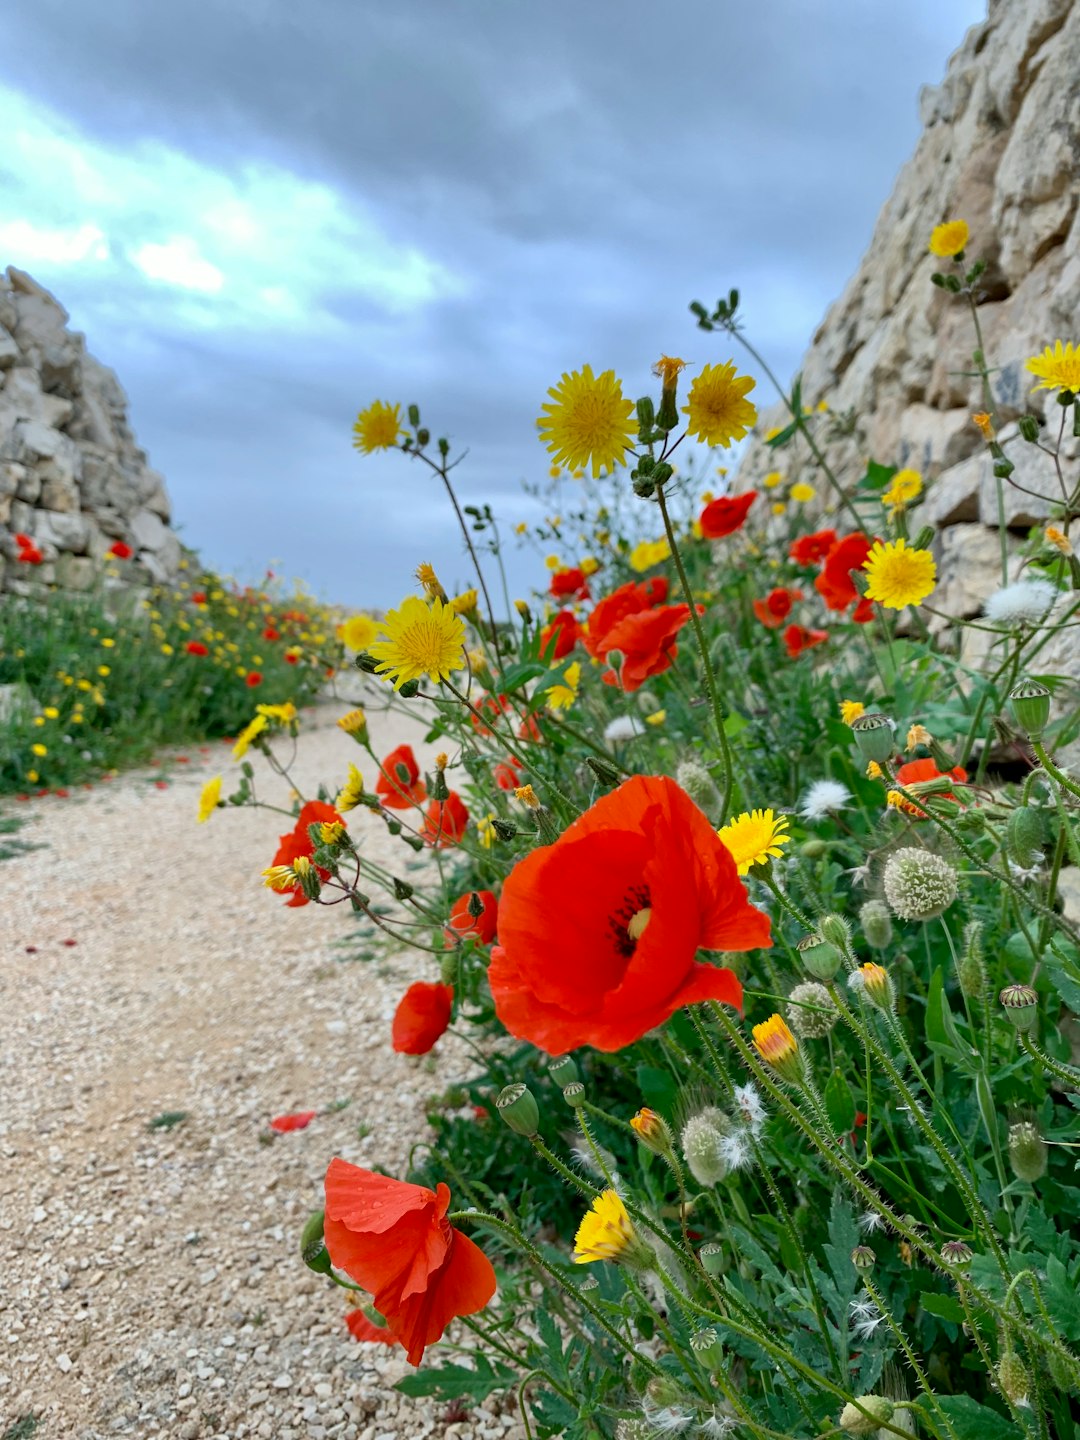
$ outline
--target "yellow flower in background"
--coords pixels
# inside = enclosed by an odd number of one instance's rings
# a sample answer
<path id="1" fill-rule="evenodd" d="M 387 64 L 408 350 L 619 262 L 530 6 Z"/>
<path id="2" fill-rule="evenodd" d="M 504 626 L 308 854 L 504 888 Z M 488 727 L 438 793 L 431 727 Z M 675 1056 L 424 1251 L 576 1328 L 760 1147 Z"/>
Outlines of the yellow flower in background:
<path id="1" fill-rule="evenodd" d="M 341 813 L 345 813 L 354 809 L 361 803 L 361 795 L 364 789 L 363 781 L 361 773 L 355 765 L 350 763 L 346 782 L 337 795 L 335 802 L 335 809 Z"/>
<path id="2" fill-rule="evenodd" d="M 275 865 L 264 869 L 261 873 L 266 887 L 280 893 L 293 888 L 297 877 L 292 865 Z"/>
<path id="3" fill-rule="evenodd" d="M 849 726 L 853 725 L 856 720 L 866 713 L 865 706 L 862 702 L 849 700 L 840 701 L 840 711 L 842 722 Z"/>
<path id="4" fill-rule="evenodd" d="M 553 464 L 549 470 L 550 479 L 557 480 L 562 477 L 562 469 L 558 464 Z"/>
<path id="5" fill-rule="evenodd" d="M 491 849 L 497 836 L 493 823 L 495 817 L 492 812 L 476 821 L 476 826 L 480 843 L 484 849 Z"/>
<path id="6" fill-rule="evenodd" d="M 199 798 L 197 819 L 199 823 L 206 823 L 219 805 L 222 787 L 222 776 L 215 776 L 203 786 Z"/>
<path id="7" fill-rule="evenodd" d="M 35 757 L 42 758 L 48 755 L 48 748 L 43 744 L 38 742 L 31 745 L 31 752 Z"/>
<path id="8" fill-rule="evenodd" d="M 582 558 L 578 567 L 586 577 L 590 576 L 596 572 L 600 567 L 600 563 L 598 559 L 591 555 L 587 555 Z"/>
<path id="9" fill-rule="evenodd" d="M 401 404 L 392 405 L 376 400 L 365 409 L 360 411 L 353 427 L 353 446 L 367 455 L 376 450 L 395 448 L 399 437 L 404 433 L 400 424 Z"/>
<path id="10" fill-rule="evenodd" d="M 872 760 L 868 762 L 866 773 L 868 778 L 875 779 L 883 778 L 884 773 L 881 766 L 878 762 Z"/>
<path id="11" fill-rule="evenodd" d="M 33 722 L 34 726 L 39 728 L 44 726 L 46 723 L 45 715 L 39 715 L 34 717 Z"/>
<path id="12" fill-rule="evenodd" d="M 920 745 L 928 747 L 932 744 L 932 735 L 924 725 L 916 723 L 910 726 L 906 736 L 905 749 L 907 753 L 914 751 Z"/>
<path id="13" fill-rule="evenodd" d="M 778 471 L 771 471 L 764 476 L 763 484 L 766 489 L 772 489 L 778 487 L 783 481 L 783 474 Z"/>
<path id="14" fill-rule="evenodd" d="M 340 822 L 322 822 L 319 827 L 319 836 L 323 844 L 330 846 L 338 844 L 347 833 L 345 826 Z"/>
<path id="15" fill-rule="evenodd" d="M 929 550 L 908 549 L 905 539 L 892 542 L 876 542 L 862 568 L 868 576 L 867 598 L 877 601 L 886 608 L 899 610 L 920 603 L 933 591 L 936 581 L 936 564 Z"/>
<path id="16" fill-rule="evenodd" d="M 611 369 L 595 377 L 590 366 L 585 364 L 581 370 L 563 374 L 559 385 L 549 389 L 550 403 L 544 403 L 537 424 L 543 441 L 558 463 L 575 468 L 591 465 L 593 477 L 598 479 L 602 466 L 611 469 L 623 463 L 638 427 L 633 417 L 634 404 L 623 396 L 621 384 Z"/>
<path id="17" fill-rule="evenodd" d="M 265 715 L 257 714 L 239 734 L 233 747 L 232 753 L 235 759 L 240 760 L 247 753 L 252 742 L 267 728 L 268 721 Z"/>
<path id="18" fill-rule="evenodd" d="M 826 400 L 822 399 L 817 404 L 815 408 L 817 412 L 822 414 L 829 412 L 829 405 Z"/>
<path id="19" fill-rule="evenodd" d="M 344 732 L 362 741 L 366 735 L 367 729 L 366 714 L 362 708 L 356 708 L 338 719 L 337 724 Z"/>
<path id="20" fill-rule="evenodd" d="M 59 716 L 59 709 L 53 706 L 46 706 L 43 711 L 43 716 L 47 719 L 57 719 Z"/>
<path id="21" fill-rule="evenodd" d="M 105 648 L 114 648 L 116 643 L 114 639 L 110 637 L 103 637 L 101 640 L 101 645 Z"/>
<path id="22" fill-rule="evenodd" d="M 635 1244 L 636 1236 L 632 1222 L 623 1202 L 615 1190 L 609 1189 L 604 1191 L 593 1200 L 591 1208 L 582 1219 L 575 1237 L 573 1257 L 575 1263 L 582 1264 L 603 1261 L 620 1261 Z"/>
<path id="23" fill-rule="evenodd" d="M 432 565 L 426 562 L 421 562 L 414 573 L 417 580 L 421 585 L 428 599 L 438 599 L 446 603 L 446 593 Z"/>
<path id="24" fill-rule="evenodd" d="M 729 448 L 733 440 L 743 439 L 757 419 L 757 408 L 744 397 L 757 384 L 752 377 L 738 375 L 733 361 L 721 365 L 706 365 L 691 385 L 683 412 L 688 415 L 687 433 L 699 439 L 707 445 Z"/>
<path id="25" fill-rule="evenodd" d="M 428 604 L 416 597 L 408 596 L 398 609 L 389 611 L 381 626 L 387 638 L 373 642 L 368 649 L 378 663 L 375 671 L 392 682 L 396 691 L 408 681 L 426 676 L 437 682 L 448 679 L 453 671 L 463 666 L 465 634 L 463 620 L 437 598 Z"/>
<path id="26" fill-rule="evenodd" d="M 940 258 L 952 258 L 962 253 L 966 248 L 969 238 L 969 227 L 964 219 L 957 219 L 940 224 L 933 229 L 929 243 L 929 249 L 932 254 Z"/>
<path id="27" fill-rule="evenodd" d="M 629 565 L 636 573 L 642 573 L 669 558 L 671 554 L 670 544 L 665 537 L 654 541 L 640 541 L 631 552 L 628 558 Z"/>
<path id="28" fill-rule="evenodd" d="M 761 1058 L 783 1078 L 792 1081 L 798 1081 L 802 1075 L 802 1062 L 797 1041 L 781 1015 L 774 1013 L 768 1020 L 753 1027 L 752 1033 L 754 1046 Z"/>
<path id="29" fill-rule="evenodd" d="M 1047 346 L 1041 354 L 1027 359 L 1025 369 L 1037 377 L 1039 382 L 1033 389 L 1062 389 L 1076 392 L 1080 391 L 1080 349 L 1071 342 L 1065 344 L 1059 339 L 1054 347 Z"/>
<path id="30" fill-rule="evenodd" d="M 566 668 L 560 683 L 553 686 L 546 692 L 548 709 L 554 711 L 568 708 L 573 705 L 577 698 L 582 668 L 580 662 L 574 662 Z"/>
<path id="31" fill-rule="evenodd" d="M 657 727 L 663 724 L 666 719 L 666 709 L 662 708 L 653 712 L 645 717 L 645 723 Z"/>
<path id="32" fill-rule="evenodd" d="M 167 657 L 174 654 L 174 647 L 166 643 L 160 646 L 161 653 Z"/>
<path id="33" fill-rule="evenodd" d="M 921 472 L 911 469 L 901 469 L 893 477 L 889 486 L 882 494 L 882 504 L 889 508 L 890 516 L 894 517 L 923 492 Z"/>
<path id="34" fill-rule="evenodd" d="M 815 498 L 816 493 L 813 487 L 805 482 L 798 482 L 792 488 L 790 492 L 790 498 L 799 503 L 807 503 Z"/>
<path id="35" fill-rule="evenodd" d="M 992 416 L 987 412 L 978 412 L 971 415 L 972 422 L 979 429 L 987 443 L 991 443 L 995 438 L 995 431 L 992 422 Z"/>
<path id="36" fill-rule="evenodd" d="M 269 704 L 261 704 L 256 707 L 257 715 L 263 716 L 268 720 L 287 725 L 297 719 L 297 712 L 295 705 L 291 702 L 285 702 L 277 705 Z"/>
<path id="37" fill-rule="evenodd" d="M 337 634 L 347 648 L 356 652 L 365 650 L 369 643 L 378 635 L 378 624 L 369 616 L 361 614 L 347 618 L 337 629 Z"/>
<path id="38" fill-rule="evenodd" d="M 1045 541 L 1066 556 L 1073 555 L 1073 546 L 1066 534 L 1055 526 L 1047 526 L 1044 532 Z"/>
<path id="39" fill-rule="evenodd" d="M 771 513 L 776 516 L 784 514 L 787 507 L 783 502 L 775 502 L 771 507 Z"/>
<path id="40" fill-rule="evenodd" d="M 548 554 L 544 560 L 544 565 L 549 571 L 556 572 L 564 568 L 560 557 L 555 554 Z"/>
<path id="41" fill-rule="evenodd" d="M 475 588 L 471 588 L 450 600 L 450 608 L 457 615 L 469 615 L 477 609 L 478 601 L 478 593 Z"/>
<path id="42" fill-rule="evenodd" d="M 791 837 L 787 832 L 789 822 L 785 816 L 776 816 L 772 809 L 756 809 L 735 818 L 717 832 L 719 837 L 735 861 L 738 875 L 745 875 L 753 866 L 764 863 L 769 857 L 781 857 L 781 847 L 790 842 Z"/>
<path id="43" fill-rule="evenodd" d="M 519 522 L 514 528 L 514 533 L 518 535 L 522 535 L 526 534 L 528 530 L 528 526 L 526 522 Z"/>
<path id="44" fill-rule="evenodd" d="M 99 665 L 97 668 L 97 674 L 102 677 L 108 677 L 111 673 L 111 668 L 107 665 Z"/>

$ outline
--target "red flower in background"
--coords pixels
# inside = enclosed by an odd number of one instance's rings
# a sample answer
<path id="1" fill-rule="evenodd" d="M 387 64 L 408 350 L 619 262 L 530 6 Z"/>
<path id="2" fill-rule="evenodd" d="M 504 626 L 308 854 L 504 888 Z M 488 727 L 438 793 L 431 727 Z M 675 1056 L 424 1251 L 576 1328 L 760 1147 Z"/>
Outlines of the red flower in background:
<path id="1" fill-rule="evenodd" d="M 350 1332 L 355 1339 L 362 1342 L 374 1342 L 392 1345 L 400 1343 L 392 1332 L 375 1324 L 366 1316 L 361 1308 L 356 1308 L 347 1312 L 345 1318 L 346 1324 Z"/>
<path id="2" fill-rule="evenodd" d="M 489 944 L 496 934 L 498 911 L 498 903 L 494 893 L 489 890 L 484 890 L 461 895 L 451 906 L 448 927 L 443 930 L 448 943 L 452 943 L 457 938 L 475 937 L 482 944 Z M 469 908 L 474 893 L 482 906 L 482 914 L 478 917 L 471 914 Z"/>
<path id="3" fill-rule="evenodd" d="M 622 653 L 623 661 L 618 676 L 612 671 L 605 672 L 603 678 L 606 683 L 619 684 L 625 692 L 636 691 L 647 679 L 668 669 L 677 654 L 677 635 L 691 615 L 687 605 L 660 606 L 628 616 L 612 628 L 605 637 L 605 654 L 614 648 Z"/>
<path id="4" fill-rule="evenodd" d="M 753 610 L 760 622 L 768 628 L 779 628 L 790 615 L 794 602 L 803 598 L 801 591 L 779 587 L 773 589 L 764 600 L 753 600 Z"/>
<path id="5" fill-rule="evenodd" d="M 590 594 L 587 579 L 580 568 L 568 568 L 553 572 L 548 592 L 555 598 L 569 598 L 588 599 Z"/>
<path id="6" fill-rule="evenodd" d="M 796 658 L 805 650 L 814 647 L 823 643 L 829 638 L 827 630 L 815 629 L 810 629 L 804 626 L 792 624 L 786 628 L 783 639 L 790 658 Z"/>
<path id="7" fill-rule="evenodd" d="M 396 1009 L 392 1025 L 392 1046 L 395 1052 L 416 1055 L 428 1053 L 447 1029 L 450 1021 L 454 988 L 448 985 L 417 982 L 409 986 Z"/>
<path id="8" fill-rule="evenodd" d="M 43 553 L 31 537 L 18 531 L 13 537 L 19 552 L 16 558 L 18 562 L 33 565 L 41 565 L 44 559 Z"/>
<path id="9" fill-rule="evenodd" d="M 436 848 L 446 848 L 459 842 L 465 833 L 468 824 L 469 812 L 457 792 L 451 791 L 445 802 L 433 801 L 429 807 L 420 833 L 423 839 Z"/>
<path id="10" fill-rule="evenodd" d="M 496 1012 L 510 1033 L 556 1055 L 586 1044 L 611 1052 L 631 1044 L 683 1006 L 709 999 L 741 1007 L 742 989 L 732 971 L 696 961 L 698 949 L 738 951 L 771 946 L 769 917 L 750 905 L 731 855 L 704 814 L 671 779 L 636 776 L 599 800 L 552 845 L 537 848 L 519 862 L 505 882 L 498 913 L 500 944 L 494 948 L 488 974 Z"/>
<path id="11" fill-rule="evenodd" d="M 446 1219 L 451 1196 L 447 1185 L 440 1183 L 436 1191 L 381 1176 L 334 1157 L 325 1176 L 324 1240 L 332 1263 L 372 1295 L 375 1309 L 385 1317 L 387 1330 L 405 1347 L 410 1364 L 419 1365 L 426 1346 L 438 1340 L 453 1317 L 473 1314 L 483 1309 L 496 1291 L 494 1270 L 480 1248 Z"/>
<path id="12" fill-rule="evenodd" d="M 851 618 L 854 623 L 865 624 L 874 619 L 874 605 L 872 601 L 864 597 L 859 599 L 852 614 Z"/>
<path id="13" fill-rule="evenodd" d="M 382 762 L 376 785 L 376 790 L 385 808 L 407 810 L 427 797 L 426 785 L 420 776 L 418 764 L 411 746 L 406 744 L 397 747 Z"/>
<path id="14" fill-rule="evenodd" d="M 497 697 L 489 694 L 480 698 L 476 703 L 475 708 L 479 713 L 480 717 L 487 715 L 492 717 L 493 722 L 511 710 L 510 702 L 507 696 L 502 694 Z M 489 737 L 494 733 L 477 714 L 470 714 L 470 721 L 475 731 L 482 737 Z"/>
<path id="15" fill-rule="evenodd" d="M 257 671 L 251 671 L 246 675 L 245 684 L 250 688 L 254 688 L 260 685 L 263 681 L 263 677 L 261 673 Z"/>
<path id="16" fill-rule="evenodd" d="M 190 641 L 185 644 L 185 649 L 188 654 L 196 656 L 207 656 L 209 653 L 208 647 L 203 643 L 198 641 Z"/>
<path id="17" fill-rule="evenodd" d="M 658 605 L 664 603 L 668 596 L 669 582 L 665 576 L 657 575 L 642 583 L 649 605 Z"/>
<path id="18" fill-rule="evenodd" d="M 562 659 L 572 651 L 581 635 L 581 627 L 573 612 L 567 609 L 559 611 L 541 632 L 540 656 L 550 663 Z"/>
<path id="19" fill-rule="evenodd" d="M 838 539 L 835 529 L 825 529 L 798 538 L 792 542 L 789 552 L 790 558 L 798 564 L 805 566 L 816 564 L 825 558 Z"/>
<path id="20" fill-rule="evenodd" d="M 314 1111 L 307 1111 L 281 1115 L 270 1120 L 269 1124 L 271 1129 L 279 1133 L 285 1133 L 300 1130 L 306 1128 L 316 1116 L 318 1112 Z"/>
<path id="21" fill-rule="evenodd" d="M 286 651 L 283 657 L 287 663 L 294 665 L 298 663 L 300 656 L 290 651 Z"/>
<path id="22" fill-rule="evenodd" d="M 263 632 L 263 639 L 272 642 L 280 639 L 280 632 L 270 624 Z"/>
<path id="23" fill-rule="evenodd" d="M 908 788 L 915 784 L 947 777 L 964 783 L 967 779 L 967 771 L 959 765 L 946 772 L 940 771 L 933 759 L 928 757 L 908 762 L 900 766 L 895 773 L 895 779 L 898 785 Z M 928 819 L 927 812 L 901 796 L 897 807 L 918 819 Z M 947 791 L 934 794 L 933 798 L 961 803 L 954 793 Z"/>
<path id="24" fill-rule="evenodd" d="M 309 801 L 302 807 L 293 830 L 279 837 L 279 845 L 271 863 L 274 867 L 290 865 L 301 856 L 310 858 L 315 850 L 308 828 L 317 823 L 346 823 L 331 804 L 319 801 Z M 309 903 L 300 886 L 298 880 L 281 892 L 290 896 L 286 903 L 290 907 L 299 907 Z M 316 867 L 324 883 L 329 877 L 328 872 Z"/>
<path id="25" fill-rule="evenodd" d="M 199 605 L 206 604 L 207 598 L 205 591 L 197 591 L 192 593 L 191 598 L 192 603 Z"/>
<path id="26" fill-rule="evenodd" d="M 133 554 L 133 550 L 131 546 L 121 541 L 116 541 L 109 547 L 108 554 L 118 559 L 125 560 L 131 558 Z"/>
<path id="27" fill-rule="evenodd" d="M 20 532 L 16 532 L 13 536 L 14 542 L 19 549 L 25 549 L 34 546 L 34 541 L 27 534 Z"/>
<path id="28" fill-rule="evenodd" d="M 860 594 L 851 577 L 852 570 L 861 569 L 872 547 L 872 541 L 865 535 L 855 532 L 841 538 L 830 548 L 821 572 L 814 583 L 829 609 L 839 611 L 860 600 Z"/>
<path id="29" fill-rule="evenodd" d="M 723 538 L 737 531 L 745 522 L 749 509 L 756 498 L 758 492 L 750 491 L 735 497 L 721 497 L 709 503 L 701 513 L 700 521 L 703 537 L 710 539 Z"/>
<path id="30" fill-rule="evenodd" d="M 506 760 L 498 762 L 493 768 L 493 777 L 499 789 L 506 791 L 518 788 L 522 782 L 521 769 L 516 760 L 509 756 Z"/>

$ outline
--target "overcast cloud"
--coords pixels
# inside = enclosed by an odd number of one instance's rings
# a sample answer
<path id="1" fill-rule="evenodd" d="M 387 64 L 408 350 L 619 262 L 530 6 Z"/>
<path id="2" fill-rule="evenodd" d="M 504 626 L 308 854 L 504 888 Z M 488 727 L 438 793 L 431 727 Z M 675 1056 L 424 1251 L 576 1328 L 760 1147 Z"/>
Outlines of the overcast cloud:
<path id="1" fill-rule="evenodd" d="M 895 176 L 918 136 L 918 87 L 939 81 L 967 26 L 983 18 L 984 0 L 762 0 L 673 0 L 666 6 L 631 0 L 183 0 L 5 0 L 0 18 L 0 264 L 16 263 L 52 289 L 129 392 L 135 433 L 167 480 L 181 532 L 214 566 L 251 577 L 272 559 L 334 600 L 378 604 L 401 598 L 417 560 L 432 560 L 449 581 L 467 574 L 443 499 L 424 470 L 390 454 L 364 459 L 351 450 L 351 420 L 371 398 L 419 402 L 430 428 L 471 449 L 457 475 L 466 502 L 490 501 L 510 522 L 536 515 L 517 488 L 548 473 L 533 425 L 547 387 L 567 368 L 615 368 L 636 395 L 660 350 L 699 362 L 729 358 L 723 343 L 694 329 L 686 304 L 740 286 L 749 328 L 782 376 L 792 372 L 816 322 L 858 261 Z M 535 561 L 518 560 L 515 579 L 539 578 Z"/>

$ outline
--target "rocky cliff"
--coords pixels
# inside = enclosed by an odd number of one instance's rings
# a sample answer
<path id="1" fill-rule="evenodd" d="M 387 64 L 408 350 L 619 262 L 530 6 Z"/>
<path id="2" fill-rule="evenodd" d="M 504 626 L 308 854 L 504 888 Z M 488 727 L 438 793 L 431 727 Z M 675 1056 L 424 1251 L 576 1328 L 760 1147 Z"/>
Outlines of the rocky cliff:
<path id="1" fill-rule="evenodd" d="M 127 401 L 114 373 L 87 353 L 84 337 L 69 330 L 67 311 L 27 274 L 10 267 L 0 279 L 0 589 L 23 593 L 51 582 L 74 590 L 88 587 L 109 547 L 119 540 L 130 546 L 134 557 L 125 564 L 125 578 L 142 582 L 165 582 L 176 572 L 182 550 L 169 525 L 170 508 L 162 477 L 148 466 L 146 454 L 137 445 L 127 419 Z M 20 564 L 14 534 L 29 535 L 43 558 L 41 565 Z"/>

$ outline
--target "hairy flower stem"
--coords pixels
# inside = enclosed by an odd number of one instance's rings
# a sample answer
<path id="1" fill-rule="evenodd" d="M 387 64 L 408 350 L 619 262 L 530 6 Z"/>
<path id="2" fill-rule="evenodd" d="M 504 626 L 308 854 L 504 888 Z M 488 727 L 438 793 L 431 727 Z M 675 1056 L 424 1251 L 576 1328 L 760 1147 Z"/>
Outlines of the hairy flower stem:
<path id="1" fill-rule="evenodd" d="M 1055 1060 L 1049 1056 L 1027 1035 L 1018 1036 L 1021 1045 L 1038 1064 L 1062 1082 L 1074 1089 L 1080 1089 L 1080 1068 Z"/>
<path id="2" fill-rule="evenodd" d="M 724 783 L 721 806 L 721 819 L 727 819 L 735 780 L 733 758 L 725 726 L 725 717 L 708 646 L 669 512 L 663 485 L 657 487 L 657 498 L 663 520 L 665 531 L 689 613 L 703 667 L 707 689 L 719 742 L 724 770 Z"/>
<path id="3" fill-rule="evenodd" d="M 925 1372 L 918 1358 L 881 1294 L 868 1274 L 862 1277 L 863 1285 L 885 1320 L 905 1358 L 917 1379 L 921 1390 L 930 1400 L 936 1415 L 949 1436 L 956 1440 L 956 1432 L 949 1418 L 937 1402 Z"/>
<path id="4" fill-rule="evenodd" d="M 1074 796 L 1080 799 L 1080 786 L 1057 767 L 1049 757 L 1041 738 L 1032 736 L 1029 741 L 1043 768 L 1056 782 L 1060 786 Z"/>

